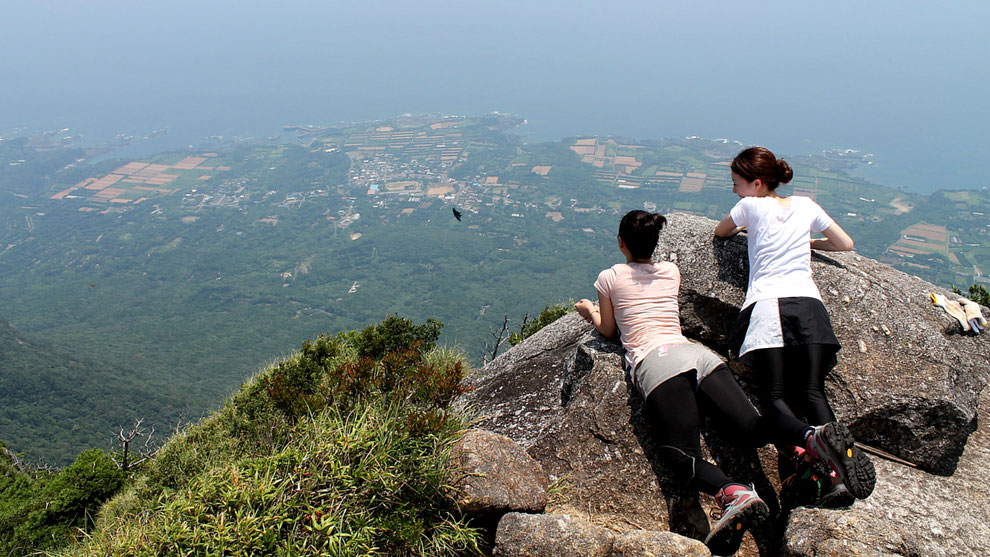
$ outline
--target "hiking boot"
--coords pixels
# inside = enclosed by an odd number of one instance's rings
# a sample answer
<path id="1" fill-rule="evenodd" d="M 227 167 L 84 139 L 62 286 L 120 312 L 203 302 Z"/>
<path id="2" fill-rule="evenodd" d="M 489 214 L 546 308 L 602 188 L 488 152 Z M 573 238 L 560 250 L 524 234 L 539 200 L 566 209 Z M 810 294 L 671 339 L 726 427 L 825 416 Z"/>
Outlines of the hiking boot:
<path id="1" fill-rule="evenodd" d="M 814 464 L 807 462 L 803 462 L 798 465 L 793 473 L 781 480 L 780 499 L 781 508 L 788 510 L 804 506 L 818 506 L 821 496 L 821 475 Z"/>
<path id="2" fill-rule="evenodd" d="M 851 494 L 843 483 L 831 483 L 831 478 L 825 478 L 825 480 L 830 486 L 822 494 L 817 504 L 818 508 L 830 509 L 849 508 L 855 501 L 855 497 Z"/>
<path id="3" fill-rule="evenodd" d="M 864 499 L 872 493 L 875 485 L 875 469 L 868 456 L 856 447 L 853 437 L 845 426 L 837 422 L 831 422 L 822 426 L 815 426 L 807 440 L 807 449 L 810 456 L 820 459 L 829 465 L 837 474 L 850 493 L 857 499 Z"/>
<path id="4" fill-rule="evenodd" d="M 765 502 L 758 496 L 753 486 L 747 486 L 740 484 L 733 484 L 721 490 L 715 497 L 718 508 L 711 511 L 712 517 L 718 520 L 704 541 L 713 555 L 733 555 L 738 549 L 746 531 L 767 524 L 769 517 L 769 509 Z M 730 489 L 731 494 L 726 494 L 726 488 Z"/>

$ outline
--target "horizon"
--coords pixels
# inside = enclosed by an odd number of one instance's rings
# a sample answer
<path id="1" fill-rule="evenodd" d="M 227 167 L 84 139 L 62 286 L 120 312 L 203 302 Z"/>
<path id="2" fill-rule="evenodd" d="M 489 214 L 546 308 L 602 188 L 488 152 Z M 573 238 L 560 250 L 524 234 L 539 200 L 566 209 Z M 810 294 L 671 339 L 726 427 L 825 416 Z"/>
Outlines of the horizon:
<path id="1" fill-rule="evenodd" d="M 620 136 L 639 139 L 696 136 L 765 145 L 781 155 L 813 154 L 830 147 L 875 153 L 877 164 L 859 174 L 874 182 L 918 192 L 986 187 L 990 161 L 989 75 L 990 55 L 982 40 L 990 6 L 972 1 L 961 2 L 951 11 L 914 1 L 871 4 L 794 5 L 778 1 L 748 7 L 726 2 L 697 5 L 629 1 L 607 6 L 585 2 L 508 2 L 471 4 L 437 1 L 412 6 L 394 2 L 347 6 L 296 0 L 271 11 L 270 4 L 178 1 L 163 5 L 142 5 L 116 0 L 104 0 L 84 5 L 63 5 L 48 1 L 8 8 L 0 44 L 9 53 L 0 64 L 6 86 L 0 97 L 7 109 L 0 118 L 0 136 L 27 125 L 26 134 L 66 127 L 92 141 L 108 140 L 117 132 L 144 134 L 163 128 L 170 130 L 158 144 L 175 149 L 212 135 L 268 137 L 286 124 L 390 119 L 403 113 L 483 114 L 496 110 L 524 116 L 530 124 L 515 131 L 527 141 L 553 141 L 575 135 Z"/>

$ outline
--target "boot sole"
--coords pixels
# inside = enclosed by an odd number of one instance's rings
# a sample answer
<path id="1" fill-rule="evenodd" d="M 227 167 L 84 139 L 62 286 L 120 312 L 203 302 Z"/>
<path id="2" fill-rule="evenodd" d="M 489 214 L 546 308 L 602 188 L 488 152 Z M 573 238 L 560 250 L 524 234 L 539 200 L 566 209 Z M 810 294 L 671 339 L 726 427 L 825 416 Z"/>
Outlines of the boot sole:
<path id="1" fill-rule="evenodd" d="M 746 532 L 767 524 L 769 520 L 769 510 L 765 502 L 759 500 L 741 510 L 723 525 L 719 530 L 712 532 L 705 542 L 713 555 L 733 555 L 738 549 Z"/>
<path id="2" fill-rule="evenodd" d="M 842 469 L 837 471 L 850 493 L 857 499 L 865 499 L 871 494 L 875 486 L 876 475 L 873 463 L 865 453 L 855 447 L 855 441 L 851 434 L 844 425 L 833 422 L 824 427 L 822 435 L 827 445 Z"/>

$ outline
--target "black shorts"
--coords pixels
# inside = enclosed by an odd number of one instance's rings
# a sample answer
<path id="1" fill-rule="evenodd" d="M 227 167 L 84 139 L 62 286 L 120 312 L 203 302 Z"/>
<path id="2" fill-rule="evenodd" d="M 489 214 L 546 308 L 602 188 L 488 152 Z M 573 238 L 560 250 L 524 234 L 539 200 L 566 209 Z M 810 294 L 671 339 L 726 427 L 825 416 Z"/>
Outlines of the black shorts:
<path id="1" fill-rule="evenodd" d="M 839 349 L 840 344 L 833 331 L 828 313 L 823 303 L 819 299 L 808 297 L 791 297 L 761 300 L 749 305 L 741 311 L 729 333 L 729 346 L 743 363 L 749 365 L 750 361 L 746 356 L 754 350 L 815 344 L 833 346 L 836 353 Z"/>

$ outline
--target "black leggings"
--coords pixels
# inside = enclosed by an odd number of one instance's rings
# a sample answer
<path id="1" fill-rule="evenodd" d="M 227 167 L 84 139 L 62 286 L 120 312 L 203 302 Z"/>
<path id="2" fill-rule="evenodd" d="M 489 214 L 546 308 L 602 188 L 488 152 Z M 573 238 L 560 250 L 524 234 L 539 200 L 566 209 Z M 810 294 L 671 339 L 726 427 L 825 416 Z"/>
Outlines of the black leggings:
<path id="1" fill-rule="evenodd" d="M 819 344 L 808 345 L 761 349 L 751 352 L 753 364 L 760 386 L 760 396 L 767 419 L 771 422 L 770 427 L 778 431 L 787 432 L 792 436 L 799 434 L 803 437 L 809 425 L 822 425 L 836 420 L 824 394 L 824 381 L 829 369 L 833 347 Z M 788 443 L 798 445 L 803 443 Z"/>
<path id="2" fill-rule="evenodd" d="M 765 443 L 761 435 L 761 417 L 726 367 L 722 365 L 709 374 L 696 388 L 696 372 L 692 370 L 666 380 L 652 391 L 646 399 L 646 405 L 660 449 L 662 459 L 678 482 L 685 487 L 714 495 L 723 487 L 731 482 L 718 467 L 702 459 L 700 443 L 701 412 L 716 416 L 719 422 L 728 425 L 736 435 L 755 447 Z"/>

